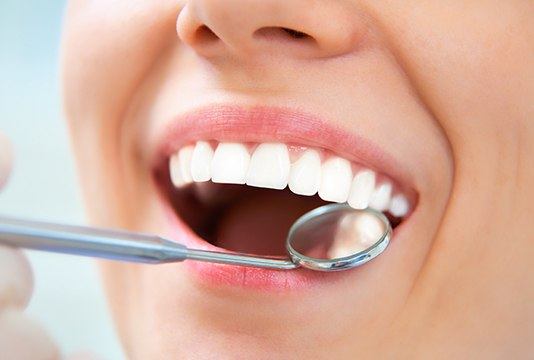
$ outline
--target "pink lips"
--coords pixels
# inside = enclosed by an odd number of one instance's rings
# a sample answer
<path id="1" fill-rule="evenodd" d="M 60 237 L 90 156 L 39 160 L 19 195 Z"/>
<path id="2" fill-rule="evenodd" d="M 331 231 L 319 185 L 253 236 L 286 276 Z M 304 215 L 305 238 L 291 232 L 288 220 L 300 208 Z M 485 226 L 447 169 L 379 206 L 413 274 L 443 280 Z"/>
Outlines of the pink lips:
<path id="1" fill-rule="evenodd" d="M 331 150 L 351 161 L 356 162 L 399 181 L 406 185 L 409 177 L 393 158 L 379 148 L 368 139 L 343 130 L 313 116 L 283 108 L 257 107 L 248 108 L 218 105 L 190 112 L 179 117 L 164 129 L 158 139 L 153 156 L 156 171 L 167 168 L 167 162 L 170 155 L 184 145 L 199 139 L 223 141 L 258 142 L 276 141 L 318 147 Z M 329 274 L 303 269 L 280 271 L 190 261 L 186 261 L 186 267 L 199 282 L 211 286 L 238 286 L 271 291 L 304 288 L 320 284 L 325 277 L 331 282 L 350 272 Z M 212 245 L 200 238 L 178 217 L 166 198 L 162 196 L 162 202 L 169 220 L 169 234 L 163 234 L 189 247 L 217 251 L 227 251 Z"/>

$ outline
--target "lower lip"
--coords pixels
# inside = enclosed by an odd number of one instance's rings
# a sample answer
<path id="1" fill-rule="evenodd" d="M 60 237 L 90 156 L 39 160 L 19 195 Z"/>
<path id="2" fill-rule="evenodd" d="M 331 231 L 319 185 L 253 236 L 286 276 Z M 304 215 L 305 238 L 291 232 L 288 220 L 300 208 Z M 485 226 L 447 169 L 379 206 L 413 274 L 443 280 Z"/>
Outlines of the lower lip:
<path id="1" fill-rule="evenodd" d="M 311 289 L 326 283 L 331 284 L 338 281 L 344 277 L 354 273 L 357 269 L 349 271 L 333 272 L 320 272 L 302 268 L 291 270 L 275 270 L 259 268 L 219 264 L 199 261 L 185 261 L 184 266 L 192 279 L 198 284 L 212 288 L 245 288 L 249 290 L 276 292 L 285 292 L 295 290 L 304 290 Z M 221 252 L 230 252 L 225 249 L 214 246 L 197 236 L 176 214 L 172 206 L 165 203 L 165 210 L 169 224 L 168 238 L 188 247 L 196 249 Z M 397 238 L 399 231 L 405 226 L 398 226 L 393 233 Z"/>

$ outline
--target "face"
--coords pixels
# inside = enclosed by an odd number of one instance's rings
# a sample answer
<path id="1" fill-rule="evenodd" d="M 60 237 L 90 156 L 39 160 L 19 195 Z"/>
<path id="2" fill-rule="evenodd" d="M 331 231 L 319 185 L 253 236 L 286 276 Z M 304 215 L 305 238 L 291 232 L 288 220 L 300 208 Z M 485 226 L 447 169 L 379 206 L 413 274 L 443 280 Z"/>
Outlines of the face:
<path id="1" fill-rule="evenodd" d="M 533 94 L 532 3 L 527 1 L 365 1 L 345 0 L 319 1 L 291 0 L 92 1 L 76 0 L 68 5 L 63 43 L 63 73 L 65 105 L 89 217 L 94 225 L 154 233 L 195 248 L 282 256 L 284 236 L 290 224 L 306 211 L 326 202 L 347 202 L 354 207 L 370 207 L 385 212 L 395 225 L 393 240 L 384 254 L 362 267 L 342 273 L 318 273 L 307 270 L 279 271 L 190 262 L 164 265 L 102 263 L 103 274 L 117 326 L 127 353 L 133 358 L 235 356 L 287 358 L 301 353 L 303 357 L 399 357 L 428 356 L 444 349 L 451 355 L 525 353 L 534 318 L 531 266 L 534 255 L 528 210 L 532 197 L 533 167 L 533 106 L 528 94 Z"/>

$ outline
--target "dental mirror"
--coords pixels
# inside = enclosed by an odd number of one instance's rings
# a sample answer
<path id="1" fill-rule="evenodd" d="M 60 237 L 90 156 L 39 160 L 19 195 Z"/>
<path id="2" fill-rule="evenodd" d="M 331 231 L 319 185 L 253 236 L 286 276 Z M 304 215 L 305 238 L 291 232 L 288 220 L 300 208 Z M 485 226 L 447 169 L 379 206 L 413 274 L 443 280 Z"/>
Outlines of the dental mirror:
<path id="1" fill-rule="evenodd" d="M 191 260 L 283 270 L 295 269 L 300 266 L 319 271 L 336 271 L 349 269 L 363 264 L 382 253 L 388 245 L 392 231 L 389 221 L 384 215 L 371 209 L 355 210 L 345 204 L 332 204 L 317 208 L 300 217 L 290 228 L 286 243 L 290 259 L 192 249 L 173 241 L 154 235 L 89 227 L 56 224 L 0 217 L 0 244 L 16 247 L 45 251 L 103 258 L 107 259 L 143 263 L 167 263 Z"/>
<path id="2" fill-rule="evenodd" d="M 370 209 L 358 210 L 352 208 L 345 204 L 333 204 L 317 208 L 300 217 L 290 228 L 286 243 L 287 250 L 294 263 L 310 269 L 322 271 L 336 271 L 349 269 L 362 265 L 382 253 L 388 245 L 391 237 L 392 230 L 388 219 L 381 213 Z"/>

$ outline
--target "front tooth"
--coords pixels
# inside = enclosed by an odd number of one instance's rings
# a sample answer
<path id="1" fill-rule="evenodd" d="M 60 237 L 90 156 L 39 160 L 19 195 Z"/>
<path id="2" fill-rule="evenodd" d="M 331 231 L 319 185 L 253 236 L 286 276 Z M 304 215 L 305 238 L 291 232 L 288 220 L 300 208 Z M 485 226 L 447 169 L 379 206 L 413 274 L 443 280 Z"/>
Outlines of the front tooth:
<path id="1" fill-rule="evenodd" d="M 374 190 L 376 176 L 374 172 L 370 170 L 364 170 L 357 173 L 352 182 L 350 194 L 348 200 L 348 204 L 352 207 L 356 209 L 364 209 L 368 206 L 370 198 Z"/>
<path id="2" fill-rule="evenodd" d="M 389 205 L 389 211 L 393 216 L 398 217 L 402 217 L 406 215 L 408 213 L 409 209 L 409 204 L 407 199 L 404 195 L 400 194 L 396 194 L 398 195 L 393 196 Z"/>
<path id="3" fill-rule="evenodd" d="M 310 196 L 315 195 L 319 189 L 321 174 L 321 160 L 318 151 L 309 149 L 305 151 L 299 159 L 294 163 L 291 166 L 289 178 L 289 187 L 292 192 L 296 194 Z"/>
<path id="4" fill-rule="evenodd" d="M 332 157 L 323 163 L 321 171 L 321 183 L 319 191 L 319 195 L 323 200 L 341 203 L 347 201 L 350 189 L 352 178 L 351 163 L 345 159 L 338 157 Z"/>
<path id="5" fill-rule="evenodd" d="M 195 147 L 192 155 L 191 164 L 191 171 L 192 179 L 196 182 L 203 182 L 211 180 L 211 164 L 213 157 L 214 153 L 212 148 L 208 142 L 204 141 L 198 141 Z"/>
<path id="6" fill-rule="evenodd" d="M 180 150 L 172 156 L 169 163 L 171 180 L 175 187 L 181 187 L 186 185 L 192 182 L 193 180 L 191 176 L 191 160 L 193 152 L 194 146 L 186 146 Z"/>
<path id="7" fill-rule="evenodd" d="M 388 182 L 384 182 L 377 187 L 371 196 L 369 204 L 370 207 L 378 211 L 383 211 L 387 209 L 390 202 L 392 189 L 392 185 Z"/>
<path id="8" fill-rule="evenodd" d="M 288 149 L 286 145 L 281 143 L 262 143 L 256 148 L 251 158 L 248 170 L 246 184 L 250 186 L 277 189 L 283 189 L 287 186 L 290 168 L 290 162 Z"/>
<path id="9" fill-rule="evenodd" d="M 247 172 L 250 160 L 250 155 L 245 145 L 240 143 L 220 143 L 217 148 L 213 156 L 211 169 L 212 181 L 215 183 L 245 184 Z"/>

